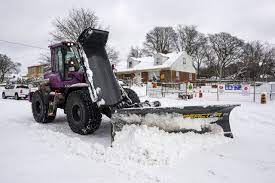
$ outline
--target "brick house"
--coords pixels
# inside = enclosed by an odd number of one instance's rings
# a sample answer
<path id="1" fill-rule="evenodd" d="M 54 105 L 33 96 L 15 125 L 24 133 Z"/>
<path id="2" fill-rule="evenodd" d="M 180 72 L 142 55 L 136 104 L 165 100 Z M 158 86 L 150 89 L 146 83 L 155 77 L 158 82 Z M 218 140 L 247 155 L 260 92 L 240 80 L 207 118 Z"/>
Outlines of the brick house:
<path id="1" fill-rule="evenodd" d="M 32 78 L 36 78 L 43 77 L 44 74 L 47 67 L 48 69 L 49 65 L 50 64 L 36 64 L 38 65 L 29 66 L 28 69 L 27 78 L 31 79 Z"/>
<path id="2" fill-rule="evenodd" d="M 116 66 L 115 71 L 116 74 L 119 79 L 127 80 L 132 79 L 136 76 L 140 76 L 143 82 L 153 81 L 164 82 L 181 82 L 196 81 L 196 72 L 193 66 L 192 58 L 184 52 L 174 52 L 172 53 L 164 54 L 158 53 L 153 56 L 149 57 L 136 58 L 132 57 L 128 58 L 126 62 L 121 62 Z"/>

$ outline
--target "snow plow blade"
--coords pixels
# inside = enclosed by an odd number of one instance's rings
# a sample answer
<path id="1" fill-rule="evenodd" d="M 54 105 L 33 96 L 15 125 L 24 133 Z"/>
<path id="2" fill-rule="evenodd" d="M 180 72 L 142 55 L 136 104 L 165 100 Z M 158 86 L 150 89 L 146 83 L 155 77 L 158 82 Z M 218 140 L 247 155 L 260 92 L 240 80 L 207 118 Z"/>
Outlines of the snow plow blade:
<path id="1" fill-rule="evenodd" d="M 214 105 L 210 106 L 196 106 L 174 107 L 165 107 L 131 108 L 119 109 L 113 114 L 111 122 L 112 122 L 112 142 L 116 133 L 122 130 L 123 126 L 128 125 L 145 125 L 158 128 L 167 132 L 172 132 L 176 133 L 181 132 L 183 133 L 192 131 L 196 133 L 205 133 L 214 131 L 217 131 L 227 137 L 233 138 L 233 135 L 231 131 L 229 120 L 229 116 L 232 109 L 241 105 Z"/>

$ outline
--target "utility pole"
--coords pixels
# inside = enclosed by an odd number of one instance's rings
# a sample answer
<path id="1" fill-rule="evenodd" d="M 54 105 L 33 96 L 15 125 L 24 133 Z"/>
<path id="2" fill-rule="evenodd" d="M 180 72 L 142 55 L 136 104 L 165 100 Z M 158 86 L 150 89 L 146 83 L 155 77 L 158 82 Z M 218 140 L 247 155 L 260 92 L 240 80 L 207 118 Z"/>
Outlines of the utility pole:
<path id="1" fill-rule="evenodd" d="M 253 98 L 253 102 L 257 101 L 256 100 L 256 85 L 255 76 L 253 80 L 254 80 L 254 93 L 253 96 L 254 94 Z"/>

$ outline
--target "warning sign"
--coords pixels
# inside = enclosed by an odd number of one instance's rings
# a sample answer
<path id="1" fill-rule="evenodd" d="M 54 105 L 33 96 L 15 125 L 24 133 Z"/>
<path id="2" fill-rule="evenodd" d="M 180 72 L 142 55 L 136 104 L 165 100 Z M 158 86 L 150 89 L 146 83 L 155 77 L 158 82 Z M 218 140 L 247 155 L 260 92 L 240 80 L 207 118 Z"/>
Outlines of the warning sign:
<path id="1" fill-rule="evenodd" d="M 246 84 L 242 85 L 242 94 L 245 95 L 249 95 L 250 93 L 250 85 Z"/>
<path id="2" fill-rule="evenodd" d="M 192 83 L 188 83 L 188 86 L 187 87 L 189 92 L 192 92 L 193 90 L 193 84 Z"/>
<path id="3" fill-rule="evenodd" d="M 224 93 L 225 87 L 225 85 L 221 84 L 219 84 L 218 87 L 218 92 L 220 93 Z"/>

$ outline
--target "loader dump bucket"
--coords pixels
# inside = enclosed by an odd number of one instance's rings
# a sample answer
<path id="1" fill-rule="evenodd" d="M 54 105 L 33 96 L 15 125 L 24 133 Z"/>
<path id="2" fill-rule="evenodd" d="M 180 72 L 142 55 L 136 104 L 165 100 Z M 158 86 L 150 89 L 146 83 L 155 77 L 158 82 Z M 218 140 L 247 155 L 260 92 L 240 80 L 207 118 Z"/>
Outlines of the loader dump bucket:
<path id="1" fill-rule="evenodd" d="M 132 108 L 120 109 L 116 111 L 113 115 L 112 120 L 112 140 L 117 132 L 122 130 L 123 126 L 132 124 L 136 125 L 140 125 L 155 126 L 165 131 L 170 132 L 187 132 L 192 131 L 198 133 L 204 133 L 213 131 L 221 133 L 227 137 L 233 138 L 233 135 L 231 131 L 229 120 L 229 116 L 232 109 L 239 105 L 215 105 L 211 106 L 197 106 L 175 107 L 169 107 L 147 108 Z"/>
<path id="2" fill-rule="evenodd" d="M 98 100 L 103 99 L 105 105 L 113 105 L 118 103 L 121 99 L 121 91 L 113 72 L 112 68 L 107 55 L 105 48 L 106 43 L 108 39 L 109 32 L 90 28 L 86 28 L 79 37 L 78 41 L 81 45 L 87 57 L 84 61 L 89 68 L 85 68 L 92 71 L 92 76 L 87 77 L 92 88 L 98 92 Z"/>

